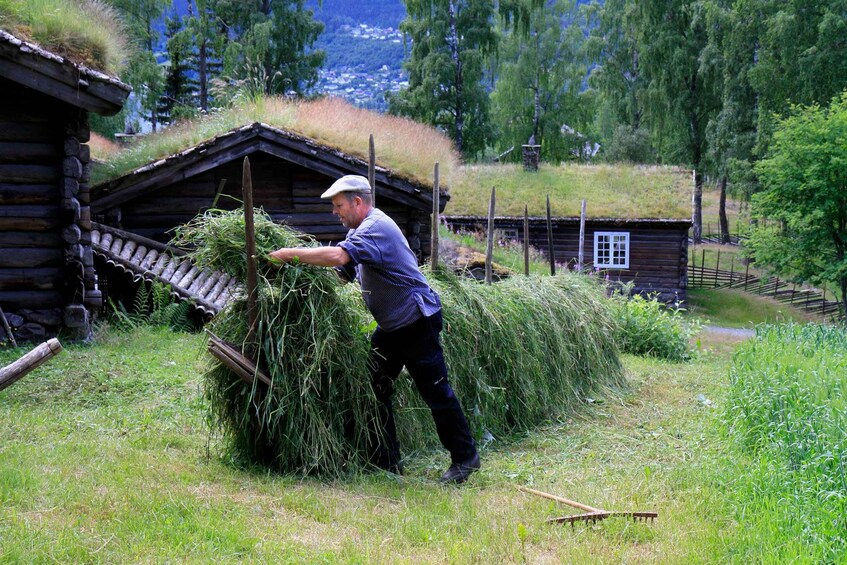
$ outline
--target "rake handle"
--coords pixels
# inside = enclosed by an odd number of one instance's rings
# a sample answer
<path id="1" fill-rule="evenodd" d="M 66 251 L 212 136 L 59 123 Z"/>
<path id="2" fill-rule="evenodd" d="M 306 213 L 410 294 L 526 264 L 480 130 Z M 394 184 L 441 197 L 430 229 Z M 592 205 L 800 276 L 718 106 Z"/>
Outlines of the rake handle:
<path id="1" fill-rule="evenodd" d="M 561 497 L 551 494 L 526 487 L 518 486 L 517 488 L 522 491 L 531 494 L 559 502 L 585 511 L 591 513 L 595 513 L 599 514 L 606 513 L 606 511 L 586 505 Z"/>

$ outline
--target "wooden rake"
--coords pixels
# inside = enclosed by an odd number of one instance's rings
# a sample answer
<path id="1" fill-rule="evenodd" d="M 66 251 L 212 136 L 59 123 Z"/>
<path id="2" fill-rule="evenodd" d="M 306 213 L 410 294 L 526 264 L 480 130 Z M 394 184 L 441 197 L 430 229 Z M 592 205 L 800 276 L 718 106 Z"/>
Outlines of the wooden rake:
<path id="1" fill-rule="evenodd" d="M 612 511 L 596 508 L 558 496 L 526 487 L 519 486 L 516 488 L 524 492 L 559 502 L 585 511 L 585 513 L 548 519 L 548 522 L 563 523 L 571 523 L 571 525 L 578 521 L 590 521 L 594 523 L 612 516 L 621 516 L 632 517 L 634 521 L 643 519 L 646 523 L 648 519 L 652 522 L 659 514 L 651 511 L 645 512 L 619 511 Z"/>

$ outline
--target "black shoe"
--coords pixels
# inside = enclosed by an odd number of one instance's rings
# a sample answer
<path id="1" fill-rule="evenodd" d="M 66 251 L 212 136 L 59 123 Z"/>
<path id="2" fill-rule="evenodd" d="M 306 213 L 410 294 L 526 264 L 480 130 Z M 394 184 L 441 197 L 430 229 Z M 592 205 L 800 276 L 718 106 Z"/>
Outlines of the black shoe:
<path id="1" fill-rule="evenodd" d="M 473 457 L 466 461 L 461 463 L 453 463 L 441 477 L 439 482 L 446 484 L 460 484 L 465 482 L 471 474 L 481 468 L 481 463 L 478 453 L 475 453 Z"/>

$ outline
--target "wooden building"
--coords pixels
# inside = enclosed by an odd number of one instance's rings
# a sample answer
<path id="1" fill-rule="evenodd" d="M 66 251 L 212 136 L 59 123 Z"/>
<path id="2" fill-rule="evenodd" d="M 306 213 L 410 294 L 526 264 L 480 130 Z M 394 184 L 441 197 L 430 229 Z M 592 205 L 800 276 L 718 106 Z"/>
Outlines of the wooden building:
<path id="1" fill-rule="evenodd" d="M 278 220 L 328 243 L 343 240 L 347 231 L 332 214 L 330 203 L 319 196 L 336 179 L 347 174 L 368 175 L 368 162 L 294 133 L 258 122 L 227 132 L 188 149 L 142 167 L 120 177 L 97 185 L 92 191 L 92 213 L 97 222 L 160 242 L 170 240 L 169 230 L 188 221 L 209 207 L 232 209 L 240 206 L 243 157 L 249 156 L 251 166 L 254 204 Z M 396 221 L 421 260 L 429 255 L 432 196 L 432 188 L 394 174 L 388 169 L 375 167 L 376 205 Z"/>
<path id="2" fill-rule="evenodd" d="M 644 294 L 656 294 L 660 300 L 669 303 L 687 301 L 688 231 L 692 223 L 687 219 L 640 219 L 586 218 L 583 247 L 584 269 L 599 271 L 613 283 L 633 283 L 633 292 Z M 580 219 L 571 217 L 552 218 L 553 250 L 555 262 L 566 268 L 575 269 L 579 257 Z M 505 240 L 524 241 L 524 217 L 496 217 L 495 224 L 497 237 Z M 549 257 L 547 218 L 531 217 L 529 221 L 529 244 Z M 455 231 L 486 231 L 488 219 L 476 216 L 446 216 L 445 221 Z"/>
<path id="3" fill-rule="evenodd" d="M 91 224 L 89 180 L 90 164 L 88 112 L 109 115 L 119 112 L 131 89 L 116 78 L 88 68 L 0 30 L 0 305 L 19 340 L 40 340 L 66 326 L 72 338 L 84 338 L 89 335 L 90 309 L 100 306 L 101 298 L 98 291 L 90 241 Z"/>

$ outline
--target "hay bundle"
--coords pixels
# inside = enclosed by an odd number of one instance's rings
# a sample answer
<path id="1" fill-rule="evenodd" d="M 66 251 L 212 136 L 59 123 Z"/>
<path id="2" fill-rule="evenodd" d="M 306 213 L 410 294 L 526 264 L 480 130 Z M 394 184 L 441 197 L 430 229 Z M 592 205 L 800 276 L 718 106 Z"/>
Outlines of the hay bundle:
<path id="1" fill-rule="evenodd" d="M 219 427 L 236 457 L 287 472 L 337 474 L 360 468 L 365 462 L 366 442 L 376 409 L 367 369 L 368 331 L 374 327 L 354 285 L 342 285 L 331 270 L 302 265 L 273 268 L 260 263 L 259 320 L 256 343 L 247 343 L 246 300 L 235 300 L 213 322 L 212 332 L 245 348 L 274 381 L 268 390 L 257 384 L 248 386 L 224 366 L 215 363 L 206 375 L 206 393 L 213 422 Z M 426 273 L 444 302 L 445 330 L 442 334 L 451 379 L 477 437 L 485 430 L 497 436 L 523 430 L 566 413 L 588 395 L 622 382 L 622 371 L 611 335 L 613 324 L 599 289 L 583 276 L 518 277 L 490 286 L 444 273 Z M 176 244 L 193 246 L 196 262 L 244 278 L 245 266 L 242 212 L 209 211 L 180 230 Z M 406 451 L 437 442 L 429 412 L 407 379 L 400 378 L 397 391 L 398 433 Z M 313 241 L 256 213 L 257 252 L 260 257 L 282 246 L 315 245 Z"/>

